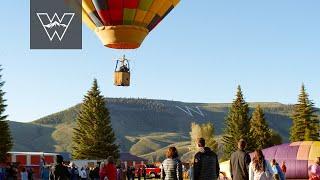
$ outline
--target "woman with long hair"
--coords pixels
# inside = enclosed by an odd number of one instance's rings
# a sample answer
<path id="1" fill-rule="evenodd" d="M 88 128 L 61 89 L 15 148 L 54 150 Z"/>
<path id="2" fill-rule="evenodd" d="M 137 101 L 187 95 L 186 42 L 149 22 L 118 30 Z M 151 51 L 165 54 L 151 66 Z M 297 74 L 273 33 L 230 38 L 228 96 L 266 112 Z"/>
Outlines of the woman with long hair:
<path id="1" fill-rule="evenodd" d="M 252 161 L 249 165 L 249 180 L 272 180 L 272 169 L 268 161 L 266 161 L 263 154 L 261 150 L 256 150 L 254 153 L 254 155 Z"/>
<path id="2" fill-rule="evenodd" d="M 183 179 L 182 172 L 182 164 L 180 160 L 178 158 L 178 152 L 176 148 L 174 147 L 169 147 L 169 148 L 166 153 L 166 157 L 167 157 L 163 162 L 161 166 L 161 179 L 164 180 L 181 180 Z"/>

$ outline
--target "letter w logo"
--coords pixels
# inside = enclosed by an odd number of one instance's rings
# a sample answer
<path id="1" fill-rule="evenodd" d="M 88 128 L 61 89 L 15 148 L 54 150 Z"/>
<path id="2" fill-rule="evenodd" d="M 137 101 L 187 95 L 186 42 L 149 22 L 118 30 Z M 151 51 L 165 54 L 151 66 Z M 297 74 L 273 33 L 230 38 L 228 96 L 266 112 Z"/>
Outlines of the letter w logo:
<path id="1" fill-rule="evenodd" d="M 182 108 L 178 106 L 175 107 L 177 108 L 184 112 L 190 116 L 194 117 L 192 116 L 194 116 L 193 113 L 195 113 L 203 117 L 205 117 L 204 113 L 202 112 L 198 106 L 195 107 L 196 109 L 191 108 L 187 106 L 185 106 L 185 109 Z"/>
<path id="2" fill-rule="evenodd" d="M 61 18 L 55 13 L 51 19 L 48 14 L 49 13 L 37 13 L 37 15 L 47 35 L 51 42 L 53 40 L 56 35 L 61 42 L 63 38 L 73 18 L 75 13 L 64 13 L 62 17 Z"/>

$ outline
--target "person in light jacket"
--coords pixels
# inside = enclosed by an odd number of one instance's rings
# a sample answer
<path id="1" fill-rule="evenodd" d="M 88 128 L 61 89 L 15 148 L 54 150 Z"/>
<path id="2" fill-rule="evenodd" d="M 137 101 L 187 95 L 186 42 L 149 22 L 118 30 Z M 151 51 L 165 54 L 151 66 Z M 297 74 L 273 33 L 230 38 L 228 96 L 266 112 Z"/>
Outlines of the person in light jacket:
<path id="1" fill-rule="evenodd" d="M 273 178 L 273 172 L 271 166 L 269 162 L 265 160 L 264 156 L 261 150 L 256 150 L 254 153 L 253 159 L 251 163 L 250 161 L 249 168 L 249 180 L 272 180 Z"/>

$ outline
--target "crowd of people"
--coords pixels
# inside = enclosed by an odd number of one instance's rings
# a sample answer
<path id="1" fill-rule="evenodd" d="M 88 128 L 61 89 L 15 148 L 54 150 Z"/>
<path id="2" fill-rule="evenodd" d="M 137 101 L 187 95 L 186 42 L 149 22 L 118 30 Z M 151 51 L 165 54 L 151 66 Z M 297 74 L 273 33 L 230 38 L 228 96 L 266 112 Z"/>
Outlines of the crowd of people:
<path id="1" fill-rule="evenodd" d="M 84 167 L 79 168 L 73 163 L 71 163 L 69 167 L 63 164 L 63 160 L 62 156 L 57 156 L 56 165 L 53 166 L 50 171 L 49 177 L 47 179 L 47 175 L 43 176 L 42 174 L 42 179 L 45 180 L 49 179 L 52 180 L 106 180 L 115 180 L 123 178 L 122 168 L 117 168 L 114 161 L 114 158 L 110 156 L 110 157 L 107 158 L 106 162 L 103 162 L 95 167 L 94 168 Z"/>
<path id="2" fill-rule="evenodd" d="M 21 180 L 32 180 L 34 179 L 33 176 L 34 173 L 31 167 L 25 168 L 27 167 L 23 167 L 19 174 L 18 168 L 13 165 L 7 165 L 9 166 L 3 169 L 4 172 L 2 173 L 0 173 L 0 180 L 14 180 L 18 179 L 20 173 Z"/>
<path id="3" fill-rule="evenodd" d="M 281 167 L 274 158 L 271 162 L 266 160 L 264 156 L 262 151 L 258 149 L 254 151 L 252 159 L 248 153 L 245 150 L 247 144 L 242 138 L 238 143 L 238 150 L 232 153 L 230 160 L 230 172 L 232 180 L 284 180 L 286 179 L 285 175 L 287 170 L 285 162 L 282 162 Z M 188 171 L 188 175 L 190 180 L 210 180 L 227 179 L 224 173 L 220 177 L 220 169 L 217 154 L 209 148 L 205 146 L 205 141 L 202 137 L 197 142 L 199 151 L 194 155 L 194 161 L 191 165 Z M 166 154 L 167 159 L 164 160 L 161 166 L 161 180 L 183 180 L 182 164 L 178 157 L 178 150 L 174 147 L 170 147 Z M 320 156 L 314 165 L 310 167 L 310 180 L 320 180 Z"/>
<path id="4" fill-rule="evenodd" d="M 146 180 L 147 175 L 145 166 L 133 167 L 117 166 L 113 157 L 108 157 L 106 161 L 99 164 L 94 167 L 78 167 L 73 163 L 65 165 L 62 156 L 58 155 L 56 159 L 56 164 L 52 166 L 42 164 L 40 178 L 43 180 L 127 180 L 133 180 L 136 178 Z M 183 175 L 186 171 L 190 180 L 214 180 L 227 179 L 225 174 L 221 173 L 217 154 L 208 147 L 206 147 L 205 139 L 201 138 L 197 140 L 198 151 L 194 156 L 193 161 L 187 170 L 180 160 L 177 148 L 173 147 L 168 148 L 166 154 L 166 158 L 161 164 L 161 180 L 182 180 L 187 177 Z M 269 162 L 265 158 L 262 151 L 258 149 L 254 151 L 251 159 L 250 155 L 245 151 L 247 144 L 242 138 L 238 143 L 237 151 L 233 152 L 230 158 L 230 175 L 233 180 L 285 180 L 287 170 L 286 163 L 283 161 L 280 166 L 277 161 L 274 159 Z M 19 174 L 17 168 L 11 165 L 5 169 L 5 180 L 16 180 L 20 174 L 21 180 L 34 180 L 32 168 L 22 168 Z M 320 180 L 320 157 L 318 157 L 315 163 L 309 167 L 309 180 Z"/>
<path id="5" fill-rule="evenodd" d="M 63 159 L 61 156 L 57 156 L 57 163 L 50 170 L 49 174 L 41 175 L 43 180 L 49 180 L 47 179 L 54 180 L 124 180 L 128 179 L 129 180 L 134 180 L 136 176 L 139 180 L 142 178 L 146 179 L 146 171 L 145 167 L 140 168 L 136 169 L 128 166 L 127 169 L 123 166 L 119 165 L 120 166 L 115 166 L 115 162 L 113 157 L 109 156 L 106 161 L 96 165 L 96 167 L 92 168 L 84 167 L 78 168 L 73 162 L 69 166 L 63 165 Z"/>

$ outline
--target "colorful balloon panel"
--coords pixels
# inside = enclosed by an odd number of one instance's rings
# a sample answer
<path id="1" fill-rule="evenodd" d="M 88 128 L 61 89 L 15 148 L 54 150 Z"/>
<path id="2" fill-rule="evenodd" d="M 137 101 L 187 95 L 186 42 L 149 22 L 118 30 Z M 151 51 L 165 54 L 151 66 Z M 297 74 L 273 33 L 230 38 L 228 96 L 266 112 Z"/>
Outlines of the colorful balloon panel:
<path id="1" fill-rule="evenodd" d="M 118 49 L 134 49 L 139 47 L 149 32 L 157 26 L 171 11 L 179 2 L 179 0 L 82 0 L 83 21 L 90 29 L 95 31 L 103 44 L 108 47 Z"/>
<path id="2" fill-rule="evenodd" d="M 317 157 L 320 157 L 320 141 L 304 141 L 300 142 L 288 143 L 279 145 L 264 149 L 263 153 L 266 159 L 266 160 L 270 161 L 274 158 L 280 165 L 284 160 L 286 163 L 287 170 L 286 177 L 288 179 L 308 179 L 308 172 L 309 168 L 314 162 Z M 229 167 L 228 163 L 224 162 L 222 167 L 221 170 L 229 173 Z M 253 153 L 251 153 L 250 156 L 253 157 Z"/>
<path id="3" fill-rule="evenodd" d="M 314 160 L 318 157 L 320 157 L 320 141 L 317 141 L 313 143 L 310 149 L 309 154 L 309 160 Z"/>
<path id="4" fill-rule="evenodd" d="M 82 0 L 82 6 L 84 11 L 91 20 L 97 27 L 104 26 L 127 25 L 134 25 L 141 26 L 148 29 L 150 31 L 160 22 L 164 19 L 169 12 L 179 3 L 179 0 Z M 88 21 L 83 21 L 87 24 L 88 24 Z"/>
<path id="5" fill-rule="evenodd" d="M 276 159 L 279 164 L 283 161 L 285 161 L 287 166 L 287 172 L 286 177 L 289 178 L 308 178 L 308 167 L 312 164 L 313 164 L 316 157 L 320 157 L 320 142 L 318 141 L 305 141 L 301 142 L 297 142 L 285 144 L 280 145 L 268 148 L 263 150 L 266 159 L 269 160 Z M 267 153 L 271 151 L 275 152 L 277 153 L 273 154 Z"/>

